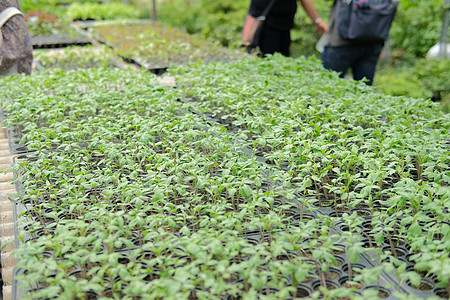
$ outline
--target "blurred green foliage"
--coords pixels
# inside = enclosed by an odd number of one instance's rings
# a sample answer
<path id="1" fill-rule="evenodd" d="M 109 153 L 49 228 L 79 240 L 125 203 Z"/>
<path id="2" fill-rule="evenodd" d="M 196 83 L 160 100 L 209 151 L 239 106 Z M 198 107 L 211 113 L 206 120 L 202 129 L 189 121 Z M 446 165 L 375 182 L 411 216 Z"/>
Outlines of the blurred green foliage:
<path id="1" fill-rule="evenodd" d="M 437 101 L 440 100 L 444 110 L 450 113 L 450 59 L 445 59 L 436 58 L 432 59 L 419 59 L 413 64 L 406 64 L 393 68 L 390 66 L 384 66 L 378 70 L 375 80 L 374 85 L 378 87 L 383 93 L 396 96 L 408 96 L 408 97 L 433 99 Z"/>
<path id="2" fill-rule="evenodd" d="M 390 37 L 392 48 L 397 49 L 403 49 L 405 54 L 403 59 L 413 60 L 419 58 L 425 57 L 428 50 L 439 41 L 441 30 L 444 5 L 444 0 L 400 0 L 400 2 L 395 19 L 391 28 Z"/>
<path id="3" fill-rule="evenodd" d="M 320 37 L 307 14 L 299 3 L 297 13 L 295 17 L 295 26 L 291 33 L 292 43 L 291 48 L 292 56 L 297 57 L 301 55 L 308 56 L 314 56 L 319 57 L 320 53 L 315 49 L 315 45 Z M 328 21 L 329 13 L 331 7 L 332 1 L 327 1 L 321 0 L 319 1 L 315 0 L 313 2 L 316 9 L 320 16 L 323 20 Z"/>
<path id="4" fill-rule="evenodd" d="M 19 4 L 23 12 L 27 12 L 29 10 L 39 10 L 43 12 L 50 13 L 56 15 L 60 15 L 64 14 L 65 8 L 66 10 L 67 5 L 74 3 L 84 4 L 87 3 L 102 3 L 102 0 L 18 0 Z M 119 1 L 121 0 L 113 0 L 109 2 Z"/>
<path id="5" fill-rule="evenodd" d="M 449 94 L 450 92 L 450 59 L 445 59 L 434 58 L 432 59 L 424 59 L 417 61 L 414 67 L 414 71 L 417 75 L 419 79 L 428 90 L 441 92 Z"/>
<path id="6" fill-rule="evenodd" d="M 395 72 L 391 72 L 393 71 L 392 67 L 387 66 L 379 69 L 376 74 L 374 82 L 374 86 L 378 87 L 383 93 L 396 96 L 404 96 L 416 98 L 426 98 L 430 96 L 429 92 L 423 85 L 420 81 L 417 75 L 413 72 L 414 68 L 410 66 L 403 66 L 395 68 Z"/>
<path id="7" fill-rule="evenodd" d="M 166 0 L 158 4 L 158 20 L 164 22 L 168 23 L 174 26 L 184 28 L 188 33 L 195 34 L 199 34 L 206 39 L 218 41 L 225 46 L 235 47 L 240 45 L 240 34 L 248 6 L 249 1 L 245 0 L 225 0 L 221 1 L 199 0 Z"/>
<path id="8" fill-rule="evenodd" d="M 125 4 L 120 0 L 112 0 L 108 1 L 96 0 L 23 0 L 18 2 L 25 13 L 31 10 L 39 11 L 54 15 L 61 19 L 80 20 L 86 20 L 90 19 L 95 20 L 99 20 L 125 18 L 136 18 L 140 17 L 139 11 L 134 6 Z"/>
<path id="9" fill-rule="evenodd" d="M 72 3 L 67 9 L 65 16 L 72 20 L 108 20 L 130 18 L 138 18 L 140 15 L 138 10 L 134 6 L 121 3 L 100 4 L 96 3 Z"/>

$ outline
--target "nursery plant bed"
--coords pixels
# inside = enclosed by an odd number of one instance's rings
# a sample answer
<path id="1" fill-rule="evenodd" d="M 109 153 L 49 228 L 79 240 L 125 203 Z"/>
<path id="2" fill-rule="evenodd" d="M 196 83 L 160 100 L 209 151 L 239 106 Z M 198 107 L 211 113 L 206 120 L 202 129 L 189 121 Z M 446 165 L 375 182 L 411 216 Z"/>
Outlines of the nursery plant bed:
<path id="1" fill-rule="evenodd" d="M 127 59 L 159 74 L 172 65 L 186 64 L 199 61 L 205 62 L 218 61 L 227 61 L 239 59 L 245 56 L 243 53 L 237 50 L 231 50 L 202 39 L 198 36 L 190 35 L 178 29 L 172 27 L 166 24 L 158 23 L 140 23 L 128 24 L 123 22 L 115 24 L 108 23 L 96 25 L 90 28 L 91 31 L 98 40 L 116 49 L 118 54 Z"/>
<path id="2" fill-rule="evenodd" d="M 108 47 L 101 45 L 88 45 L 83 47 L 77 46 L 73 46 L 56 49 L 50 49 L 34 50 L 34 63 L 37 71 L 41 71 L 50 68 L 70 70 L 105 67 L 112 68 L 125 68 L 131 66 L 125 62 L 110 49 Z"/>
<path id="3" fill-rule="evenodd" d="M 296 197 L 287 201 L 295 205 L 295 211 L 296 215 L 293 219 L 300 219 L 304 221 L 322 218 L 324 216 L 338 217 L 342 218 L 345 214 L 349 215 L 355 212 L 369 221 L 371 220 L 371 214 L 365 205 L 359 205 L 363 208 L 354 208 L 350 210 L 350 208 L 340 211 L 336 211 L 333 207 L 333 200 L 324 200 L 321 202 L 316 200 L 309 202 L 305 202 L 303 197 Z M 395 299 L 389 288 L 396 286 L 398 292 L 414 294 L 418 291 L 411 290 L 411 286 L 403 283 L 400 285 L 394 274 L 388 274 L 384 272 L 378 276 L 379 280 L 380 298 Z M 334 256 L 343 262 L 335 272 L 341 272 L 334 281 L 327 278 L 332 286 L 338 285 L 339 286 L 347 282 L 348 277 L 342 276 L 348 273 L 346 270 L 352 264 L 348 262 L 342 251 Z M 376 252 L 365 254 L 361 254 L 360 260 L 356 266 L 361 269 L 370 269 L 377 266 L 376 259 L 377 261 Z M 252 232 L 248 237 L 256 245 L 264 240 L 257 232 Z M 207 116 L 202 116 L 211 124 L 220 124 L 227 125 L 217 118 L 211 118 Z M 337 235 L 341 235 L 343 231 L 348 231 L 348 228 L 342 230 L 343 223 L 333 227 Z M 317 281 L 315 286 L 311 281 L 303 284 L 307 286 L 309 290 L 318 290 Z M 253 150 L 248 148 L 239 150 L 246 155 L 252 156 Z M 419 296 L 425 296 L 430 297 L 434 295 L 428 289 L 424 294 L 418 293 Z M 258 157 L 259 162 L 267 163 L 267 159 L 263 157 Z M 402 249 L 404 257 L 408 251 Z M 308 207 L 305 213 L 302 208 Z M 196 110 L 195 112 L 200 115 L 202 114 Z M 234 130 L 226 130 L 231 133 Z M 293 225 L 299 224 L 294 221 Z M 245 141 L 238 141 L 238 143 Z M 361 238 L 365 237 L 361 235 Z"/>
<path id="4" fill-rule="evenodd" d="M 17 275 L 25 297 L 99 297 L 103 296 L 128 297 L 248 297 L 252 295 L 288 298 L 296 294 L 328 294 L 331 298 L 380 296 L 389 299 L 410 295 L 418 297 L 440 295 L 445 282 L 446 246 L 440 242 L 447 229 L 448 178 L 443 175 L 447 172 L 449 159 L 446 144 L 448 117 L 419 101 L 408 106 L 409 110 L 404 115 L 396 99 L 386 99 L 365 86 L 340 80 L 323 70 L 317 61 L 302 59 L 296 60 L 275 56 L 266 60 L 248 58 L 236 63 L 197 64 L 169 69 L 169 74 L 176 76 L 178 89 L 162 87 L 154 75 L 143 71 L 97 69 L 53 73 L 49 71 L 20 79 L 28 91 L 22 91 L 17 84 L 9 84 L 7 94 L 18 101 L 1 103 L 8 115 L 7 125 L 23 125 L 25 145 L 35 153 L 19 159 L 15 167 L 20 202 L 25 206 L 26 231 L 18 234 L 24 241 L 17 251 L 18 265 L 24 272 Z M 406 268 L 414 261 L 434 273 L 423 280 Z M 393 243 L 405 249 L 401 260 L 383 249 Z M 423 255 L 407 256 L 418 251 L 439 257 L 441 264 L 426 261 Z M 72 289 L 63 289 L 57 278 L 67 280 Z M 243 78 L 244 69 L 251 76 Z M 177 284 L 179 277 L 185 285 Z"/>
<path id="5" fill-rule="evenodd" d="M 35 36 L 31 38 L 32 46 L 33 44 L 33 49 L 40 49 L 57 48 L 61 48 L 71 46 L 79 46 L 90 45 L 93 41 L 89 38 L 84 37 L 70 38 L 58 35 L 48 35 L 46 36 Z"/>
<path id="6" fill-rule="evenodd" d="M 278 169 L 294 174 L 285 176 L 299 182 L 292 183 L 294 189 L 300 194 L 317 196 L 316 200 L 306 202 L 314 205 L 309 209 L 316 211 L 324 217 L 357 220 L 364 222 L 375 221 L 369 230 L 373 244 L 379 244 L 382 237 L 387 241 L 389 234 L 381 228 L 395 225 L 395 221 L 410 217 L 409 213 L 399 211 L 396 202 L 406 196 L 397 196 L 407 184 L 410 189 L 413 184 L 434 186 L 433 180 L 425 176 L 416 176 L 416 173 L 424 172 L 416 162 L 409 163 L 401 160 L 401 164 L 410 165 L 405 172 L 394 180 L 385 175 L 386 183 L 377 182 L 373 183 L 377 189 L 381 187 L 382 192 L 373 193 L 374 189 L 369 183 L 374 171 L 369 163 L 362 162 L 350 171 L 346 170 L 346 177 L 338 174 L 345 174 L 339 169 L 342 164 L 339 160 L 330 163 L 329 157 L 334 157 L 339 151 L 334 151 L 337 139 L 330 138 L 332 148 L 326 148 L 326 143 L 321 145 L 315 139 L 321 138 L 322 128 L 328 126 L 327 111 L 337 112 L 329 107 L 314 117 L 304 111 L 310 109 L 320 112 L 323 104 L 328 103 L 333 106 L 334 101 L 327 97 L 326 92 L 305 88 L 298 97 L 309 100 L 304 103 L 300 100 L 295 101 L 295 96 L 285 96 L 284 91 L 289 88 L 286 77 L 280 80 L 278 76 L 284 67 L 268 64 L 263 67 L 257 66 L 258 70 L 263 70 L 264 78 L 260 78 L 256 75 L 244 80 L 235 76 L 243 70 L 251 71 L 252 65 L 241 64 L 225 67 L 216 65 L 210 66 L 197 66 L 198 70 L 194 72 L 191 68 L 177 78 L 180 87 L 185 88 L 190 97 L 198 94 L 202 96 L 197 98 L 199 110 L 218 119 L 229 131 L 251 136 L 251 143 L 258 158 L 262 158 Z M 392 128 L 393 124 L 403 121 L 404 116 L 399 116 L 394 113 L 390 118 L 383 118 L 372 125 L 363 123 L 364 116 L 355 128 L 371 130 L 371 126 L 381 131 L 384 126 Z M 304 73 L 304 77 L 300 74 L 292 74 L 293 86 L 315 86 L 314 75 Z M 388 270 L 386 280 L 397 285 L 401 281 L 403 293 L 417 293 L 404 286 L 404 281 L 398 278 L 399 274 Z M 339 199 L 342 192 L 335 194 L 346 186 L 335 185 L 338 178 L 354 180 L 355 184 L 350 185 L 344 199 Z M 448 179 L 439 182 L 444 194 L 442 203 L 448 201 Z M 377 251 L 367 257 L 371 265 L 379 265 L 376 253 L 383 255 L 383 251 Z M 410 206 L 402 206 L 402 209 L 412 210 L 411 215 L 420 214 L 420 210 L 411 208 L 417 203 L 412 202 Z M 365 96 L 367 102 L 372 98 L 379 99 L 375 94 L 367 95 L 365 91 L 360 94 Z M 376 105 L 365 111 L 385 109 L 375 100 Z M 446 138 L 440 135 L 437 144 L 446 145 Z M 303 146 L 292 151 L 292 140 Z M 448 132 L 447 121 L 443 121 L 443 132 Z M 358 226 L 352 225 L 354 234 L 359 235 Z M 292 108 L 291 100 L 298 109 L 286 114 Z M 269 149 L 261 151 L 254 148 L 259 145 Z M 351 233 L 348 229 L 339 233 L 347 236 Z M 338 93 L 346 93 L 346 87 L 341 87 Z M 409 252 L 409 248 L 403 251 L 402 259 Z M 280 135 L 270 133 L 277 130 L 284 133 Z M 363 192 L 363 198 L 352 198 Z M 439 221 L 444 226 L 447 216 Z M 431 165 L 440 164 L 436 161 L 427 163 Z M 226 78 L 219 76 L 214 74 L 227 74 Z M 289 141 L 286 145 L 282 142 L 286 137 Z M 351 149 L 358 149 L 363 143 L 358 142 L 358 146 Z M 246 94 L 253 101 L 246 101 Z M 302 157 L 296 157 L 297 153 L 302 153 Z M 447 278 L 439 284 L 445 285 Z M 324 160 L 327 164 L 320 163 L 324 156 Z M 379 197 L 382 201 L 372 201 Z M 443 208 L 443 213 L 447 215 L 447 210 Z M 256 86 L 252 89 L 251 85 L 256 82 Z M 295 170 L 298 163 L 301 169 Z M 290 149 L 282 152 L 283 147 Z M 427 128 L 428 133 L 434 129 Z M 358 208 L 360 202 L 365 204 Z M 417 157 L 421 154 L 410 154 Z M 302 68 L 309 69 L 304 64 Z M 439 214 L 433 213 L 434 218 Z M 257 70 L 251 74 L 258 74 Z M 308 154 L 312 157 L 308 161 Z M 425 296 L 418 293 L 418 297 Z M 343 149 L 351 147 L 347 145 Z M 343 206 L 347 202 L 347 208 Z M 400 201 L 398 205 L 404 205 Z M 348 192 L 352 193 L 350 198 Z M 369 179 L 364 178 L 369 175 Z"/>

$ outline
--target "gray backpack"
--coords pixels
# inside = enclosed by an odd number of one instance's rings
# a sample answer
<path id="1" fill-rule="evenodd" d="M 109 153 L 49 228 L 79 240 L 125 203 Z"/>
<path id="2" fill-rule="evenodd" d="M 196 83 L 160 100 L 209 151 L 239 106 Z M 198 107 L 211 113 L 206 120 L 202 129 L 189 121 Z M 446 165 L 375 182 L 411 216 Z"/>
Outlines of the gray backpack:
<path id="1" fill-rule="evenodd" d="M 341 38 L 351 40 L 370 42 L 385 41 L 388 37 L 390 28 L 395 16 L 398 4 L 398 1 L 386 0 L 335 0 L 335 19 L 337 30 Z"/>

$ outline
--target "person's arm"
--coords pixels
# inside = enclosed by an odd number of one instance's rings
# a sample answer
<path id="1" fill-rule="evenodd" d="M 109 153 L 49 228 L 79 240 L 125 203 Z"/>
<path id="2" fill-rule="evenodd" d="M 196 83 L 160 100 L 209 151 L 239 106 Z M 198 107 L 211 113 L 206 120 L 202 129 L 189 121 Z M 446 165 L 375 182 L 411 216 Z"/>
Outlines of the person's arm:
<path id="1" fill-rule="evenodd" d="M 316 29 L 320 35 L 323 35 L 327 30 L 328 32 L 328 25 L 321 19 L 312 2 L 312 0 L 298 0 L 309 17 L 312 21 Z"/>

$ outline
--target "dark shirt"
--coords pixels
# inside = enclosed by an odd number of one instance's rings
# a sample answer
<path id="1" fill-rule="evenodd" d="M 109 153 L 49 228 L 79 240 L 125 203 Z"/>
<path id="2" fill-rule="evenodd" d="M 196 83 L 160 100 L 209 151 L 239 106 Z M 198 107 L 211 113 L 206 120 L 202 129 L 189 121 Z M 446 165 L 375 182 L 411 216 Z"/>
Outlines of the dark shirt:
<path id="1" fill-rule="evenodd" d="M 281 30 L 289 30 L 294 27 L 294 17 L 297 10 L 297 0 L 277 0 L 269 13 L 265 25 Z M 266 8 L 272 0 L 251 0 L 249 14 L 255 17 L 261 16 Z"/>

